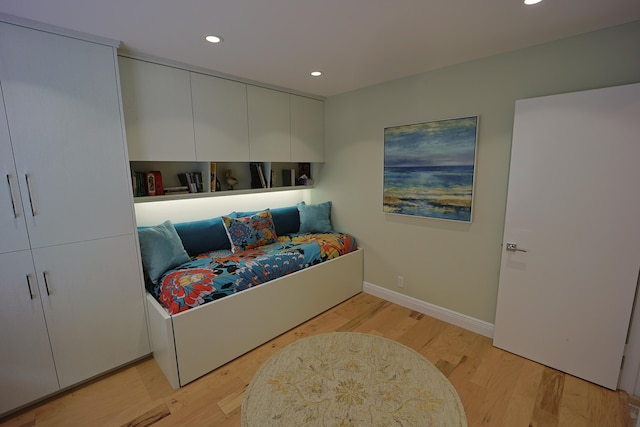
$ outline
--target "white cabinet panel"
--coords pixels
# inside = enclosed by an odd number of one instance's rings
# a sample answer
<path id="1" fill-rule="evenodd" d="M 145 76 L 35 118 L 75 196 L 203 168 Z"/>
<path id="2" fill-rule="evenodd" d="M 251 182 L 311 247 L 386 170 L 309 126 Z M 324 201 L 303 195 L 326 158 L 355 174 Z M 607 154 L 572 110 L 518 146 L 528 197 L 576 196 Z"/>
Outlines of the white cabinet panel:
<path id="1" fill-rule="evenodd" d="M 289 94 L 269 89 L 249 85 L 247 88 L 248 94 L 249 127 L 250 161 L 289 161 L 291 157 L 290 117 Z"/>
<path id="2" fill-rule="evenodd" d="M 149 352 L 138 251 L 135 239 L 130 179 L 121 116 L 115 49 L 111 44 L 85 41 L 0 21 L 0 80 L 2 91 L 0 120 L 0 233 L 0 282 L 0 414 L 145 355 Z"/>
<path id="3" fill-rule="evenodd" d="M 18 181 L 14 161 L 9 132 L 7 124 L 1 87 L 0 88 L 0 236 L 0 253 L 12 251 L 28 249 L 30 248 L 26 229 L 26 225 L 18 187 Z"/>
<path id="4" fill-rule="evenodd" d="M 291 161 L 298 162 L 324 162 L 324 102 L 322 101 L 290 94 L 291 122 Z"/>
<path id="5" fill-rule="evenodd" d="M 59 390 L 54 363 L 41 304 L 41 296 L 36 281 L 31 252 L 27 250 L 9 253 L 0 255 L 0 289 L 2 293 L 0 299 L 0 340 L 2 348 L 0 352 L 0 414 Z"/>
<path id="6" fill-rule="evenodd" d="M 246 84 L 196 73 L 191 73 L 191 87 L 193 103 L 193 117 L 196 146 L 196 156 L 199 161 L 246 161 L 249 157 L 248 125 L 247 112 L 247 93 Z"/>
<path id="7" fill-rule="evenodd" d="M 33 251 L 40 291 L 43 295 L 43 305 L 60 384 L 63 388 L 150 353 L 141 287 L 130 280 L 139 275 L 138 264 L 133 235 L 129 235 L 92 241 L 37 249 Z"/>
<path id="8" fill-rule="evenodd" d="M 113 48 L 8 24 L 0 24 L 0 50 L 4 59 L 0 62 L 0 76 L 23 204 L 32 247 L 37 247 L 90 239 L 131 232 L 133 221 L 131 213 L 129 193 L 129 174 L 126 165 Z"/>
<path id="9" fill-rule="evenodd" d="M 189 71 L 119 56 L 122 97 L 130 160 L 181 161 L 196 161 Z"/>

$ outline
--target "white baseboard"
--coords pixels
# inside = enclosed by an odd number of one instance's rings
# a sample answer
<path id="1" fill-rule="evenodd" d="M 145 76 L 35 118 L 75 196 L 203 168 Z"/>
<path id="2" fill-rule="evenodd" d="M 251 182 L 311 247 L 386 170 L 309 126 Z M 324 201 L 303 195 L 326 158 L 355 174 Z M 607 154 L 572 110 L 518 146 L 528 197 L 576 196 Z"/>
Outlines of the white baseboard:
<path id="1" fill-rule="evenodd" d="M 437 306 L 409 296 L 366 282 L 363 282 L 363 291 L 370 294 L 394 303 L 430 316 L 487 337 L 492 338 L 493 336 L 494 325 L 490 323 Z"/>

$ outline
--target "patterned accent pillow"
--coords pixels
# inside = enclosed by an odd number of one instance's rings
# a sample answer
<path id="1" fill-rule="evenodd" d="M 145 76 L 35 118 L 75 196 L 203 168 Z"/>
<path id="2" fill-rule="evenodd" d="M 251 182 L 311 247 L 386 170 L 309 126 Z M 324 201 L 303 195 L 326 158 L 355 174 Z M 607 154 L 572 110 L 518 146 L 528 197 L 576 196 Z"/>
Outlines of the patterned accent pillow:
<path id="1" fill-rule="evenodd" d="M 242 251 L 255 248 L 273 243 L 277 241 L 277 236 L 270 211 L 269 209 L 259 212 L 251 216 L 234 218 L 226 216 L 222 217 L 225 228 L 231 244 L 232 252 L 236 253 Z"/>

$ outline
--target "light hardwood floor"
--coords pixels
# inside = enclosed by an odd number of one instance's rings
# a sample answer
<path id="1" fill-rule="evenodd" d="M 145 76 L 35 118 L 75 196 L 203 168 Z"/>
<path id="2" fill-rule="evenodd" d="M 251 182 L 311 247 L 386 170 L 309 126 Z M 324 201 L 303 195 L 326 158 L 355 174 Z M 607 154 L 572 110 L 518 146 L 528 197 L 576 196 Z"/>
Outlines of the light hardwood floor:
<path id="1" fill-rule="evenodd" d="M 172 389 L 153 360 L 149 358 L 44 402 L 2 421 L 2 426 L 191 426 L 239 426 L 241 405 L 245 389 L 259 366 L 280 349 L 302 337 L 334 331 L 355 331 L 375 334 L 401 342 L 422 354 L 438 367 L 456 388 L 464 405 L 470 426 L 594 426 L 601 427 L 630 426 L 628 396 L 623 392 L 614 392 L 557 371 L 493 347 L 490 339 L 367 294 L 362 293 L 178 390 Z M 207 339 L 203 329 L 203 340 Z"/>

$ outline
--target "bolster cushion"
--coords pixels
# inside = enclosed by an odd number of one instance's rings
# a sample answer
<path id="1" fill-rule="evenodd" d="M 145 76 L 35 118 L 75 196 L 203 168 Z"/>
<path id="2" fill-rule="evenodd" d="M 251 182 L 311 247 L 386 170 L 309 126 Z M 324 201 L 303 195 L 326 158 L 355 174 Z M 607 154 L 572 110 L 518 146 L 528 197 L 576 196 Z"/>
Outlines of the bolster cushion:
<path id="1" fill-rule="evenodd" d="M 192 256 L 211 251 L 223 249 L 230 249 L 231 245 L 229 240 L 221 217 L 216 217 L 210 219 L 179 223 L 174 224 L 177 233 L 182 241 L 184 247 L 188 254 Z"/>

